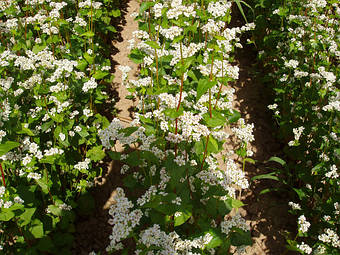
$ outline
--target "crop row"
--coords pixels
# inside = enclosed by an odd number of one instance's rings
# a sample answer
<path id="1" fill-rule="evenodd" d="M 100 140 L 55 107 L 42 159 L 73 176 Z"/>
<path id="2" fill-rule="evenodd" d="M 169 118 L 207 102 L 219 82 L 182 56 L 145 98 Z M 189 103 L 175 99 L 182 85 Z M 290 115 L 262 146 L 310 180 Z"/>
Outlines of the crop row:
<path id="1" fill-rule="evenodd" d="M 20 0 L 1 0 L 0 5 L 0 135 L 1 174 L 0 197 L 0 253 L 9 254 L 41 254 L 45 252 L 56 254 L 70 254 L 75 229 L 74 224 L 76 212 L 87 209 L 76 201 L 86 201 L 86 197 L 82 198 L 101 170 L 97 162 L 105 157 L 98 135 L 98 129 L 109 126 L 109 121 L 100 114 L 102 107 L 110 107 L 109 97 L 105 91 L 112 80 L 110 59 L 108 54 L 109 44 L 105 43 L 105 37 L 112 37 L 116 31 L 111 19 L 120 16 L 120 11 L 115 9 L 115 2 L 106 0 L 100 1 L 88 0 L 84 1 Z"/>
<path id="2" fill-rule="evenodd" d="M 289 248 L 305 254 L 339 254 L 340 248 L 340 214 L 339 165 L 340 161 L 339 136 L 340 130 L 339 113 L 340 109 L 339 98 L 340 94 L 339 87 L 339 25 L 340 7 L 337 1 L 328 0 L 312 1 L 303 1 L 287 0 L 282 3 L 281 1 L 253 1 L 256 10 L 257 38 L 256 43 L 259 49 L 259 60 L 262 64 L 266 73 L 264 80 L 274 90 L 274 102 L 267 107 L 272 110 L 280 131 L 280 137 L 286 144 L 284 151 L 287 159 L 287 163 L 281 173 L 286 177 L 284 183 L 288 185 L 295 194 L 295 200 L 290 202 L 291 212 L 297 217 L 298 233 L 288 238 Z"/>
<path id="3" fill-rule="evenodd" d="M 139 29 L 133 33 L 135 38 L 131 42 L 131 59 L 141 67 L 137 80 L 130 80 L 128 74 L 131 69 L 127 66 L 121 66 L 123 83 L 131 94 L 139 102 L 134 119 L 127 128 L 118 119 L 114 119 L 107 129 L 100 130 L 99 135 L 111 158 L 120 163 L 124 187 L 118 187 L 114 198 L 116 202 L 110 209 L 112 231 L 108 251 L 118 251 L 122 254 L 215 254 L 242 253 L 251 242 L 249 227 L 237 210 L 244 204 L 239 200 L 242 190 L 250 187 L 244 171 L 245 161 L 253 162 L 249 157 L 253 154 L 247 145 L 254 140 L 252 124 L 247 124 L 232 107 L 234 90 L 227 85 L 238 78 L 239 68 L 233 63 L 235 47 L 242 47 L 240 40 L 241 34 L 254 28 L 254 24 L 248 24 L 242 27 L 230 27 L 231 11 L 232 3 L 228 1 L 187 0 L 157 1 L 142 2 L 139 13 L 135 14 L 139 24 Z M 235 151 L 225 152 L 223 145 L 232 138 L 235 140 Z M 125 147 L 123 152 L 116 150 L 118 143 Z M 226 127 L 230 127 L 230 132 L 226 132 Z M 238 164 L 237 156 L 243 165 Z"/>

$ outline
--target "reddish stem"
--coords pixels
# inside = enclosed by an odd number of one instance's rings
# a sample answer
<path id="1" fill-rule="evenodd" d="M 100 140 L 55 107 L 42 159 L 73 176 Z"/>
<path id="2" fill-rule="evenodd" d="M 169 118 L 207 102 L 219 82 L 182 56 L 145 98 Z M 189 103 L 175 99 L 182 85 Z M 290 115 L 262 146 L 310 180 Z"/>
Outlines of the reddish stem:
<path id="1" fill-rule="evenodd" d="M 202 172 L 203 168 L 205 161 L 207 153 L 207 149 L 209 140 L 210 134 L 208 134 L 206 142 L 205 149 L 202 162 L 201 166 L 201 170 Z"/>
<path id="2" fill-rule="evenodd" d="M 2 177 L 2 179 L 4 187 L 6 187 L 5 177 L 4 173 L 1 162 L 0 164 L 0 166 Z"/>

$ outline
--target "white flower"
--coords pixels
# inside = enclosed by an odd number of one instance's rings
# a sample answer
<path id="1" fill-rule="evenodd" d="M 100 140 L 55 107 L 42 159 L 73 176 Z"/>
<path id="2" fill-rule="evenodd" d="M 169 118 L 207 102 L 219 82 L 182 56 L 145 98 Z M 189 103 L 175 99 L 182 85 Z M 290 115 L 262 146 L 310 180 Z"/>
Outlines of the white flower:
<path id="1" fill-rule="evenodd" d="M 0 186 L 0 197 L 1 197 L 5 194 L 6 188 L 4 186 Z"/>
<path id="2" fill-rule="evenodd" d="M 15 204 L 16 203 L 23 204 L 24 202 L 25 201 L 18 196 L 17 195 L 14 199 Z"/>
<path id="3" fill-rule="evenodd" d="M 27 175 L 27 178 L 31 178 L 37 180 L 41 179 L 41 174 L 32 172 L 31 172 Z"/>
<path id="4" fill-rule="evenodd" d="M 14 203 L 10 201 L 6 201 L 3 205 L 4 208 L 10 208 L 13 204 Z"/>
<path id="5" fill-rule="evenodd" d="M 299 231 L 303 232 L 301 233 L 306 233 L 308 230 L 311 224 L 307 221 L 305 216 L 303 215 L 301 215 L 298 219 Z"/>
<path id="6" fill-rule="evenodd" d="M 91 89 L 93 89 L 97 88 L 98 85 L 96 81 L 95 82 L 95 78 L 91 77 L 89 81 L 88 79 L 88 81 L 84 83 L 83 88 L 82 87 L 83 92 L 87 92 Z"/>
<path id="7" fill-rule="evenodd" d="M 287 203 L 290 205 L 288 206 L 291 206 L 293 210 L 301 210 L 301 206 L 299 204 L 292 202 Z"/>
<path id="8" fill-rule="evenodd" d="M 304 253 L 311 254 L 312 252 L 312 248 L 308 245 L 303 242 L 299 245 L 297 245 L 297 248 L 304 252 Z"/>
<path id="9" fill-rule="evenodd" d="M 60 133 L 59 134 L 59 139 L 60 137 L 61 141 L 65 141 L 66 136 L 64 135 L 66 134 Z"/>

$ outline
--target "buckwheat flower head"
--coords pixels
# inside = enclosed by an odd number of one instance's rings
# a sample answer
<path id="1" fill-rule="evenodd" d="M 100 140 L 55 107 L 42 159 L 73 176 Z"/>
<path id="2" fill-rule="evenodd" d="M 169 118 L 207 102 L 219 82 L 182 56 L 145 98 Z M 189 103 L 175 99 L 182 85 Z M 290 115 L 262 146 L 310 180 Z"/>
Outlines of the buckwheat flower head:
<path id="1" fill-rule="evenodd" d="M 97 82 L 96 82 L 94 77 L 91 77 L 89 81 L 85 82 L 82 89 L 84 93 L 85 92 L 86 93 L 87 92 L 91 89 L 93 89 L 97 88 L 98 85 Z"/>
<path id="2" fill-rule="evenodd" d="M 340 242 L 338 234 L 333 230 L 329 228 L 326 228 L 324 231 L 324 233 L 318 236 L 318 239 L 323 242 L 331 244 L 332 246 L 336 248 L 340 248 Z"/>
<path id="3" fill-rule="evenodd" d="M 0 186 L 0 197 L 1 197 L 5 194 L 6 188 L 4 186 Z"/>
<path id="4" fill-rule="evenodd" d="M 10 208 L 13 204 L 13 202 L 11 201 L 6 201 L 3 205 L 4 208 Z"/>
<path id="5" fill-rule="evenodd" d="M 214 18 L 216 18 L 220 17 L 225 16 L 227 12 L 231 7 L 232 3 L 229 1 L 223 0 L 225 1 L 210 2 L 208 6 L 208 12 L 214 16 Z"/>
<path id="6" fill-rule="evenodd" d="M 289 202 L 288 205 L 294 210 L 301 210 L 301 206 L 298 204 L 293 202 Z"/>
<path id="7" fill-rule="evenodd" d="M 298 219 L 299 231 L 303 232 L 301 233 L 306 233 L 308 230 L 311 224 L 307 221 L 305 216 L 303 215 L 301 215 Z"/>
<path id="8" fill-rule="evenodd" d="M 89 158 L 84 159 L 86 160 L 77 163 L 74 167 L 75 169 L 80 170 L 87 170 L 89 169 L 89 165 L 91 161 Z"/>
<path id="9" fill-rule="evenodd" d="M 17 195 L 14 199 L 15 204 L 16 203 L 23 204 L 24 202 L 25 201 L 18 196 Z"/>
<path id="10" fill-rule="evenodd" d="M 312 248 L 308 245 L 303 242 L 302 243 L 297 245 L 297 248 L 304 252 L 304 253 L 311 254 L 312 252 Z"/>
<path id="11" fill-rule="evenodd" d="M 241 216 L 238 212 L 237 214 L 229 219 L 228 220 L 227 215 L 225 216 L 223 221 L 221 223 L 221 230 L 224 234 L 228 235 L 232 228 L 235 227 L 239 228 L 245 231 L 249 231 L 250 229 L 249 225 L 246 222 Z"/>
<path id="12" fill-rule="evenodd" d="M 41 174 L 32 172 L 31 172 L 27 175 L 27 178 L 31 178 L 37 180 L 41 179 Z"/>
<path id="13" fill-rule="evenodd" d="M 293 68 L 293 69 L 297 67 L 299 64 L 299 62 L 295 60 L 289 60 L 289 61 L 284 63 L 285 66 L 289 68 Z"/>
<path id="14" fill-rule="evenodd" d="M 65 141 L 66 136 L 64 135 L 66 134 L 60 133 L 59 132 L 59 137 L 61 141 Z"/>
<path id="15" fill-rule="evenodd" d="M 339 177 L 338 170 L 336 166 L 336 165 L 333 164 L 330 168 L 330 171 L 325 174 L 326 177 L 329 178 L 335 179 Z"/>
<path id="16" fill-rule="evenodd" d="M 163 4 L 161 3 L 156 3 L 153 8 L 153 10 L 155 18 L 160 18 L 162 15 Z"/>

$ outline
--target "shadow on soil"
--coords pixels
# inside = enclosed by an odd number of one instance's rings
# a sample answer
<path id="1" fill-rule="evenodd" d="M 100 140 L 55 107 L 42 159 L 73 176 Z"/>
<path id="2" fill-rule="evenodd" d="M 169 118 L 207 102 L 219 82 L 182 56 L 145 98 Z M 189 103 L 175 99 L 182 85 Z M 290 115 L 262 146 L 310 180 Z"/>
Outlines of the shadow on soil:
<path id="1" fill-rule="evenodd" d="M 236 59 L 240 68 L 240 77 L 236 84 L 232 85 L 236 91 L 236 101 L 241 113 L 248 123 L 254 123 L 254 133 L 255 141 L 251 144 L 254 149 L 254 155 L 251 157 L 259 163 L 252 165 L 247 163 L 246 168 L 247 175 L 249 179 L 257 175 L 265 174 L 271 172 L 276 168 L 281 166 L 272 162 L 266 163 L 263 162 L 274 156 L 283 156 L 283 145 L 275 137 L 275 131 L 274 122 L 267 106 L 272 103 L 270 95 L 270 89 L 265 87 L 252 72 L 254 71 L 253 65 L 256 60 L 256 52 L 249 46 L 245 46 L 245 48 L 239 51 Z M 251 231 L 253 239 L 256 244 L 249 254 L 269 254 L 274 255 L 283 254 L 286 250 L 285 232 L 294 233 L 296 230 L 296 218 L 288 213 L 289 193 L 280 182 L 273 180 L 256 180 L 250 182 L 250 187 L 248 193 L 243 197 L 243 201 L 246 205 L 244 208 L 246 212 L 246 219 L 251 221 Z M 280 191 L 274 191 L 263 194 L 261 192 L 269 189 L 277 189 Z M 288 252 L 284 255 L 293 254 L 298 254 L 293 252 Z"/>
<path id="2" fill-rule="evenodd" d="M 77 217 L 75 224 L 75 238 L 72 250 L 72 254 L 79 255 L 88 255 L 91 251 L 100 252 L 100 254 L 108 254 L 105 250 L 109 243 L 109 237 L 112 231 L 112 226 L 108 225 L 109 216 L 108 212 L 109 208 L 113 203 L 113 196 L 117 187 L 122 185 L 122 180 L 119 178 L 121 165 L 119 162 L 112 161 L 108 156 L 100 166 L 103 170 L 102 175 L 95 180 L 95 186 L 91 192 L 93 199 L 89 199 L 88 204 L 94 203 L 93 210 L 86 213 L 80 213 Z M 129 0 L 117 1 L 118 6 L 117 7 L 121 12 L 121 16 L 114 19 L 113 24 L 117 31 L 114 36 L 113 40 L 121 42 L 123 39 L 121 35 L 123 28 L 126 24 L 126 17 Z M 105 52 L 111 60 L 111 72 L 114 73 L 118 63 L 112 60 L 111 56 L 117 54 L 118 50 L 112 43 L 112 38 L 106 38 L 108 43 L 110 44 L 111 51 Z M 115 86 L 108 84 L 107 92 L 110 98 L 114 98 L 116 103 L 119 99 L 118 93 L 115 89 Z M 113 118 L 112 107 L 108 107 L 104 106 L 100 112 L 110 120 Z"/>

